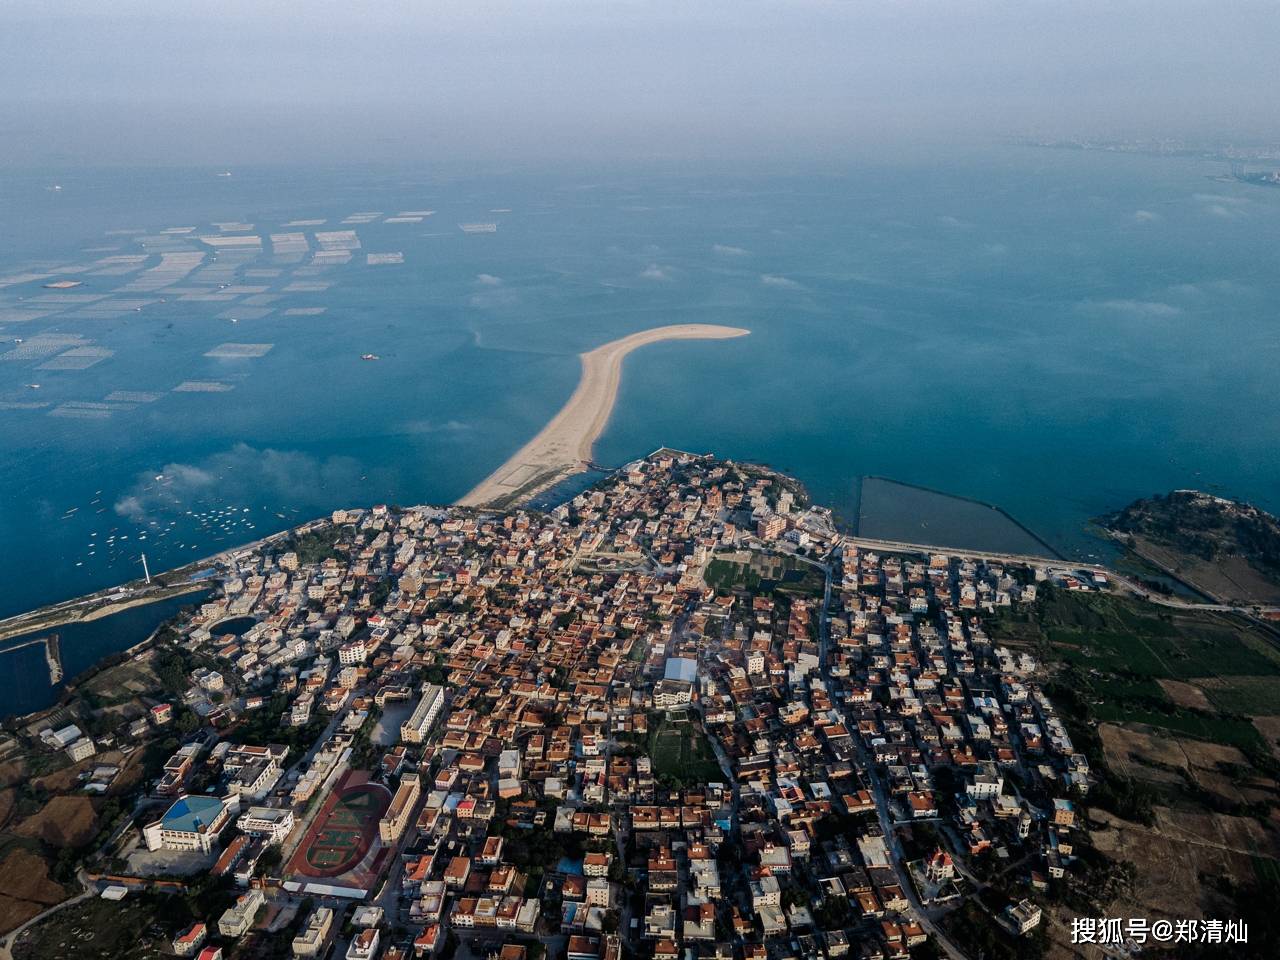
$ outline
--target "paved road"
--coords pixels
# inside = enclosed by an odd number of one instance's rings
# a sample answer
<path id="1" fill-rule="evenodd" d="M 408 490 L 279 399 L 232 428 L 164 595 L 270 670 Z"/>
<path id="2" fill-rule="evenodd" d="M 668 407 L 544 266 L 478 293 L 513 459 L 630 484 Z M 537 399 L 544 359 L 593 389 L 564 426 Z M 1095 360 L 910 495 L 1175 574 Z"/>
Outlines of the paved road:
<path id="1" fill-rule="evenodd" d="M 903 850 L 890 822 L 888 799 L 881 779 L 861 737 L 855 736 L 860 765 L 865 772 L 871 785 L 881 830 L 890 848 L 892 866 L 911 909 L 911 913 L 926 933 L 932 936 L 939 947 L 952 960 L 969 960 L 966 956 L 931 919 L 917 895 L 914 887 L 902 866 L 904 862 Z M 823 679 L 830 689 L 832 681 L 829 671 L 829 613 L 835 565 L 842 558 L 843 546 L 837 546 L 832 552 L 825 567 L 825 581 L 824 596 L 819 621 L 819 657 Z M 842 720 L 851 732 L 856 729 L 841 706 L 833 699 Z"/>
<path id="2" fill-rule="evenodd" d="M 856 546 L 886 552 L 940 553 L 958 557 L 1041 566 L 1053 572 L 1074 573 L 1078 572 L 1099 573 L 1143 599 L 1164 606 L 1209 611 L 1230 612 L 1253 616 L 1259 613 L 1280 612 L 1280 606 L 1245 605 L 1216 602 L 1205 602 L 1166 596 L 1156 593 L 1105 565 L 1038 556 L 954 549 L 925 544 L 848 536 L 842 536 L 843 542 Z"/>
<path id="3" fill-rule="evenodd" d="M 304 763 L 309 766 L 320 749 L 334 733 L 343 719 L 349 711 L 352 696 L 344 707 L 334 713 L 324 730 L 313 742 L 304 755 L 282 773 L 279 782 L 286 782 L 289 772 L 299 769 Z M 309 814 L 297 818 L 294 829 L 284 841 L 281 848 L 282 857 L 281 869 L 287 864 L 308 830 L 312 821 L 323 805 L 320 801 L 312 805 Z M 323 797 L 335 781 L 336 777 L 347 768 L 348 763 L 340 761 L 329 773 L 315 795 Z"/>

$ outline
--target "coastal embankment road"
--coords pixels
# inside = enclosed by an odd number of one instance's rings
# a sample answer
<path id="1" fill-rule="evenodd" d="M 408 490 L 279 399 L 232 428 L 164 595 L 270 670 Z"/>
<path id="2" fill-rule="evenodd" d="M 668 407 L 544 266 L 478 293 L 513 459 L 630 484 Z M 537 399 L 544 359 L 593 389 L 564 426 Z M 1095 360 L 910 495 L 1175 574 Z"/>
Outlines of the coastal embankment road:
<path id="1" fill-rule="evenodd" d="M 566 477 L 583 470 L 591 458 L 593 445 L 607 424 L 617 397 L 623 359 L 635 349 L 655 342 L 683 339 L 727 339 L 747 335 L 751 331 L 741 328 L 707 324 L 678 324 L 649 329 L 610 342 L 580 355 L 582 370 L 580 381 L 566 404 L 539 433 L 493 473 L 458 501 L 456 505 L 509 507 L 528 499 Z"/>
<path id="2" fill-rule="evenodd" d="M 1220 602 L 1216 601 L 1204 602 L 1156 593 L 1104 564 L 1076 562 L 1069 559 L 1021 554 L 987 552 L 919 543 L 845 536 L 842 542 L 861 548 L 886 552 L 938 553 L 963 558 L 1040 566 L 1051 572 L 1072 573 L 1086 572 L 1102 574 L 1110 581 L 1140 598 L 1161 606 L 1211 612 L 1233 613 L 1256 617 L 1263 614 L 1280 612 L 1279 606 Z"/>

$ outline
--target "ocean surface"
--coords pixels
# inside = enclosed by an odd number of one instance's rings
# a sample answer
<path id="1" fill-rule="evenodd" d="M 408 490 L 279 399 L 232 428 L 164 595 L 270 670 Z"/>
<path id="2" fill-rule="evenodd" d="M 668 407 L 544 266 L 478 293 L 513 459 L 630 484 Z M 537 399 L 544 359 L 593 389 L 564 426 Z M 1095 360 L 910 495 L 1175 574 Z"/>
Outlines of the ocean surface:
<path id="1" fill-rule="evenodd" d="M 1280 190 L 1224 181 L 1222 163 L 996 146 L 987 151 L 774 173 L 669 168 L 448 175 L 428 169 L 116 169 L 6 173 L 0 188 L 0 616 L 137 577 L 144 551 L 152 571 L 192 560 L 345 505 L 451 502 L 501 464 L 563 405 L 578 379 L 578 352 L 647 327 L 680 322 L 730 323 L 754 331 L 740 340 L 652 344 L 628 358 L 616 412 L 595 452 L 600 463 L 619 464 L 664 445 L 767 463 L 801 478 L 817 500 L 857 517 L 857 478 L 871 474 L 995 504 L 1064 554 L 1084 557 L 1105 550 L 1084 531 L 1087 519 L 1156 491 L 1196 486 L 1280 509 L 1280 406 L 1274 399 L 1280 348 Z"/>

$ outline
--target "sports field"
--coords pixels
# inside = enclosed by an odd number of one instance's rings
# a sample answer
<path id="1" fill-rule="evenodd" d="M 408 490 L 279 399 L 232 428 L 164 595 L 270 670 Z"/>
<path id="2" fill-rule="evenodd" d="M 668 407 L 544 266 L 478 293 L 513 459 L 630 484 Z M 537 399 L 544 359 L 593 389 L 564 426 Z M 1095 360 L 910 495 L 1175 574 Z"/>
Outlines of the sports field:
<path id="1" fill-rule="evenodd" d="M 368 774 L 362 771 L 351 771 L 332 791 L 314 820 L 308 833 L 291 862 L 289 872 L 311 877 L 335 878 L 357 867 L 365 858 L 378 836 L 378 822 L 389 805 L 391 797 L 389 791 L 382 785 L 367 782 Z"/>

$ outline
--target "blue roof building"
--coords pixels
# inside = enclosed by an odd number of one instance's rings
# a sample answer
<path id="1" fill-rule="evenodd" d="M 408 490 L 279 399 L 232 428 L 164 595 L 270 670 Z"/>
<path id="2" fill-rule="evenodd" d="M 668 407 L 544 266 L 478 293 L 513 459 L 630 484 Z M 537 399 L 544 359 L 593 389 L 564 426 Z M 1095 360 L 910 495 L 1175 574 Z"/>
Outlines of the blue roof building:
<path id="1" fill-rule="evenodd" d="M 697 661 L 691 658 L 671 657 L 665 662 L 664 679 L 687 683 L 692 683 L 696 680 L 697 668 Z"/>
<path id="2" fill-rule="evenodd" d="M 159 820 L 147 825 L 143 830 L 148 849 L 186 849 L 208 853 L 214 848 L 218 835 L 230 820 L 230 812 L 222 801 L 213 797 L 184 795 L 176 800 Z"/>

